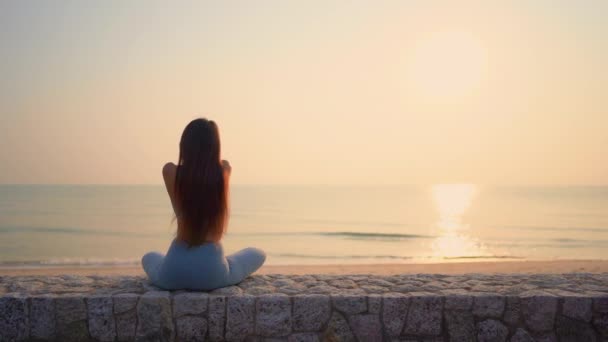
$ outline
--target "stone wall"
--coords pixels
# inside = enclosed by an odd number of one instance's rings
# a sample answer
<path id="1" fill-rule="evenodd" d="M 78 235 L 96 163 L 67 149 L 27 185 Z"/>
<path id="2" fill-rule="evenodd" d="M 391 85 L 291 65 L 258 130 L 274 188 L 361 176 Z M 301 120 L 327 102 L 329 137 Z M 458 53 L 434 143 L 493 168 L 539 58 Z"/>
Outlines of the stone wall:
<path id="1" fill-rule="evenodd" d="M 0 341 L 32 340 L 83 341 L 130 341 L 135 340 L 158 341 L 241 341 L 550 341 L 608 341 L 608 274 L 520 275 L 486 275 L 476 274 L 456 276 L 418 274 L 393 276 L 346 275 L 342 276 L 320 275 L 265 275 L 250 277 L 239 285 L 208 292 L 164 291 L 152 287 L 141 277 L 62 276 L 56 277 L 0 277 Z"/>

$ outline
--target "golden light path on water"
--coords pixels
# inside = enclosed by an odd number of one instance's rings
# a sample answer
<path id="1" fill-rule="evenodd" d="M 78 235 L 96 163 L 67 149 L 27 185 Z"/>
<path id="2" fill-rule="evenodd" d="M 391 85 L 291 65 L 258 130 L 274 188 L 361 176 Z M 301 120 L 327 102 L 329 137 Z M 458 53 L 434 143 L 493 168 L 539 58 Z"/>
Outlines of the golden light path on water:
<path id="1" fill-rule="evenodd" d="M 444 259 L 481 256 L 486 254 L 483 247 L 477 240 L 467 234 L 469 230 L 469 225 L 463 222 L 463 216 L 475 198 L 478 191 L 477 185 L 469 184 L 439 184 L 431 186 L 431 194 L 438 212 L 438 219 L 434 227 L 438 232 L 438 237 L 433 241 L 431 245 L 433 257 Z"/>

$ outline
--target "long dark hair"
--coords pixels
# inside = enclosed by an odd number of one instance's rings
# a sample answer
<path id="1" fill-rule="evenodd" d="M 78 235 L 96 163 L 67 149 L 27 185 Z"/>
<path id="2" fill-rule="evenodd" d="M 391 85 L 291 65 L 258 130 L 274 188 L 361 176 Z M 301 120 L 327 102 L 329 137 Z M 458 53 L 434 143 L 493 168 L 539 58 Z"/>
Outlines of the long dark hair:
<path id="1" fill-rule="evenodd" d="M 179 211 L 177 215 L 180 228 L 177 236 L 192 246 L 203 244 L 208 239 L 220 238 L 224 232 L 228 214 L 227 191 L 220 154 L 220 144 L 219 131 L 216 122 L 202 118 L 198 118 L 190 122 L 183 131 L 180 143 L 180 151 L 174 189 Z"/>

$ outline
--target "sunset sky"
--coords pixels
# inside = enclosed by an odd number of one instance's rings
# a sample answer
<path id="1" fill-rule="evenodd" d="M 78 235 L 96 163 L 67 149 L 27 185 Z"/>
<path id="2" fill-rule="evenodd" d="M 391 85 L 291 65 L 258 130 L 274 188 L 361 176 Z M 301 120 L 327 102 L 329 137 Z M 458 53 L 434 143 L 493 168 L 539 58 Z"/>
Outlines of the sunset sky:
<path id="1" fill-rule="evenodd" d="M 215 120 L 220 126 L 223 154 L 233 164 L 233 184 L 412 184 L 459 183 L 539 185 L 608 185 L 608 1 L 280 1 L 23 1 L 0 1 L 0 183 L 158 184 L 163 163 L 177 160 L 179 136 L 186 123 L 199 115 Z"/>

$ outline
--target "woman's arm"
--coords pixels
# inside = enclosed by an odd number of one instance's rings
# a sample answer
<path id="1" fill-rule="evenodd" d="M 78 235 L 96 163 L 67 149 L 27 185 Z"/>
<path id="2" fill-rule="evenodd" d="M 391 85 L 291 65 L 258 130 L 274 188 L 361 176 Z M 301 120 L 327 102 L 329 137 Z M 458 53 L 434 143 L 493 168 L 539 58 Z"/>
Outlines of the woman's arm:
<path id="1" fill-rule="evenodd" d="M 223 170 L 224 178 L 224 182 L 226 198 L 227 209 L 226 218 L 224 229 L 224 234 L 226 233 L 229 219 L 230 196 L 229 187 L 230 177 L 232 169 L 230 164 L 227 160 L 223 160 L 221 161 Z"/>
<path id="2" fill-rule="evenodd" d="M 178 216 L 178 212 L 176 203 L 175 194 L 175 179 L 177 167 L 174 163 L 169 162 L 163 166 L 162 173 L 164 181 L 175 215 Z"/>
<path id="3" fill-rule="evenodd" d="M 226 180 L 228 179 L 231 173 L 232 168 L 231 167 L 230 163 L 226 160 L 222 160 L 222 167 L 226 176 Z"/>

